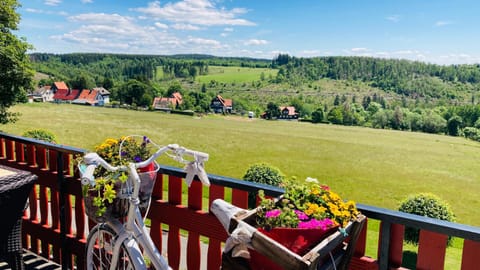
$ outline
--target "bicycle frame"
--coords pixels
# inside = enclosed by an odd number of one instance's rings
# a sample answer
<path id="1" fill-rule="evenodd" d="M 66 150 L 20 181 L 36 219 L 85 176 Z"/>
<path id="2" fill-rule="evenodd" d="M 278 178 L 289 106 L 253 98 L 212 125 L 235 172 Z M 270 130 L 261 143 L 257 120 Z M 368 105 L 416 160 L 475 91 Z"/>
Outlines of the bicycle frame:
<path id="1" fill-rule="evenodd" d="M 150 237 L 143 220 L 142 216 L 138 207 L 139 203 L 138 195 L 140 187 L 140 178 L 137 172 L 135 164 L 131 163 L 128 168 L 133 181 L 133 191 L 130 197 L 130 201 L 127 218 L 127 222 L 122 224 L 120 221 L 116 220 L 108 221 L 108 222 L 116 232 L 118 236 L 115 243 L 112 261 L 114 262 L 110 268 L 112 270 L 116 268 L 116 263 L 118 260 L 118 256 L 121 245 L 124 244 L 130 255 L 135 269 L 147 269 L 143 258 L 143 254 L 140 252 L 139 245 L 149 258 L 156 269 L 170 269 L 166 261 L 158 250 Z"/>
<path id="2" fill-rule="evenodd" d="M 116 167 L 112 166 L 95 153 L 89 153 L 84 156 L 86 167 L 80 168 L 81 174 L 81 181 L 83 185 L 95 185 L 94 172 L 96 167 L 99 165 L 110 171 L 124 171 L 129 173 L 129 180 L 133 186 L 133 192 L 128 196 L 129 204 L 126 223 L 123 223 L 115 219 L 106 222 L 114 230 L 116 235 L 114 241 L 111 270 L 117 267 L 118 258 L 122 243 L 130 256 L 131 263 L 135 269 L 146 269 L 146 265 L 140 247 L 142 248 L 144 253 L 149 257 L 154 267 L 159 270 L 170 269 L 166 260 L 158 250 L 150 237 L 143 220 L 139 207 L 139 195 L 141 182 L 142 181 L 136 169 L 145 167 L 156 160 L 160 155 L 168 151 L 173 151 L 174 155 L 169 155 L 177 161 L 187 164 L 187 176 L 185 179 L 188 185 L 196 174 L 204 185 L 210 185 L 208 178 L 203 168 L 203 162 L 208 160 L 208 154 L 187 149 L 174 144 L 171 144 L 160 148 L 147 160 L 137 163 L 129 163 L 128 166 L 120 166 Z M 190 162 L 182 158 L 186 154 L 194 157 L 195 161 Z"/>

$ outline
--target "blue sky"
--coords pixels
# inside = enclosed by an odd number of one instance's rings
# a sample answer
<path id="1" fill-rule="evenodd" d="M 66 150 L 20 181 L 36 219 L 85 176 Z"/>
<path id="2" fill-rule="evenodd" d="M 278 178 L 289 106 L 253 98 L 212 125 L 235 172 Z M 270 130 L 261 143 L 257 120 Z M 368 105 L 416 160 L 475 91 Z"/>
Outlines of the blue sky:
<path id="1" fill-rule="evenodd" d="M 280 52 L 299 57 L 328 56 L 365 56 L 408 59 L 440 64 L 462 64 L 480 63 L 480 22 L 479 18 L 480 1 L 474 0 L 327 0 L 238 0 L 205 0 L 147 1 L 141 0 L 129 1 L 107 0 L 19 0 L 22 6 L 18 11 L 22 15 L 18 33 L 34 46 L 36 52 L 60 53 L 83 52 L 96 52 L 170 55 L 174 54 L 197 53 L 221 56 L 238 56 L 271 59 Z"/>

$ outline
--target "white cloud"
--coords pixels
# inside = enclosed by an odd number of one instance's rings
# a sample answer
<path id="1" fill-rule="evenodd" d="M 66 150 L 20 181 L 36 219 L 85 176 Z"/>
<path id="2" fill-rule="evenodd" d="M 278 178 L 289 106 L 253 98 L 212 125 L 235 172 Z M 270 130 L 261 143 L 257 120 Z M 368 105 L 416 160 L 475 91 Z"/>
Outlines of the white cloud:
<path id="1" fill-rule="evenodd" d="M 235 30 L 233 28 L 227 27 L 223 29 L 223 31 L 228 32 L 232 32 Z"/>
<path id="2" fill-rule="evenodd" d="M 158 22 L 157 21 L 154 25 L 158 28 L 163 29 L 167 29 L 169 28 L 168 25 Z"/>
<path id="3" fill-rule="evenodd" d="M 142 7 L 134 9 L 134 10 L 144 14 L 144 15 L 158 19 L 166 20 L 178 23 L 184 23 L 188 24 L 209 26 L 216 25 L 236 25 L 251 26 L 256 24 L 245 19 L 238 18 L 238 16 L 247 12 L 244 8 L 234 8 L 230 10 L 223 8 L 217 8 L 214 2 L 207 0 L 184 0 L 174 3 L 168 3 L 162 6 L 159 1 L 150 2 L 147 7 Z"/>
<path id="4" fill-rule="evenodd" d="M 435 24 L 436 27 L 441 27 L 453 24 L 453 22 L 449 21 L 437 21 Z"/>
<path id="5" fill-rule="evenodd" d="M 400 15 L 398 15 L 394 14 L 396 15 L 391 15 L 386 17 L 385 19 L 390 21 L 395 22 L 395 23 L 400 21 Z"/>
<path id="6" fill-rule="evenodd" d="M 93 3 L 93 0 L 81 0 L 82 3 Z"/>
<path id="7" fill-rule="evenodd" d="M 179 23 L 177 24 L 173 24 L 171 27 L 177 30 L 188 30 L 192 31 L 201 30 L 201 28 L 197 26 L 189 24 L 183 24 Z"/>
<path id="8" fill-rule="evenodd" d="M 244 45 L 249 46 L 253 46 L 264 45 L 268 44 L 268 41 L 264 40 L 252 39 L 249 40 L 244 42 Z"/>
<path id="9" fill-rule="evenodd" d="M 370 50 L 366 48 L 351 48 L 350 51 L 354 53 L 362 53 L 367 52 Z"/>
<path id="10" fill-rule="evenodd" d="M 44 3 L 46 5 L 52 6 L 56 6 L 60 4 L 61 2 L 62 4 L 62 0 L 45 0 Z"/>

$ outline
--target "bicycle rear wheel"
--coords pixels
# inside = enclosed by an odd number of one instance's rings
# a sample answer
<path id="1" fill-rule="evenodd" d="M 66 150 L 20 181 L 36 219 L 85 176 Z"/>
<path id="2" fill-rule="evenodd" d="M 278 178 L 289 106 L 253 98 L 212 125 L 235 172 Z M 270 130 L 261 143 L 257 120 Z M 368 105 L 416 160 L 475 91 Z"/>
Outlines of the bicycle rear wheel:
<path id="1" fill-rule="evenodd" d="M 112 259 L 115 242 L 116 233 L 110 225 L 103 223 L 95 226 L 90 232 L 87 241 L 87 248 L 86 252 L 87 260 L 86 259 L 87 270 L 102 270 L 109 269 L 113 263 Z M 116 265 L 116 269 L 135 269 L 129 254 L 123 243 L 119 252 L 119 256 Z"/>

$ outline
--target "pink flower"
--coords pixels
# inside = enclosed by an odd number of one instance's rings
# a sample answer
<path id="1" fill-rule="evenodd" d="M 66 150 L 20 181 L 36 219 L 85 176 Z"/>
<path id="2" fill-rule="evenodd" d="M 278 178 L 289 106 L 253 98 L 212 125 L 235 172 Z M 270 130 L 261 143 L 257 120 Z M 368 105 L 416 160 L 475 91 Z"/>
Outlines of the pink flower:
<path id="1" fill-rule="evenodd" d="M 330 187 L 326 185 L 321 185 L 320 187 L 321 189 L 326 191 L 330 190 Z"/>
<path id="2" fill-rule="evenodd" d="M 281 210 L 277 209 L 275 209 L 273 210 L 267 211 L 265 215 L 266 218 L 273 218 L 277 217 L 281 214 Z"/>
<path id="3" fill-rule="evenodd" d="M 333 221 L 327 218 L 322 220 L 312 219 L 308 221 L 302 221 L 298 224 L 298 228 L 310 229 L 311 228 L 316 228 L 320 229 L 325 230 L 329 228 L 334 225 Z"/>
<path id="4" fill-rule="evenodd" d="M 309 217 L 303 212 L 299 210 L 295 210 L 295 212 L 296 214 L 300 221 L 301 220 L 308 220 Z"/>

